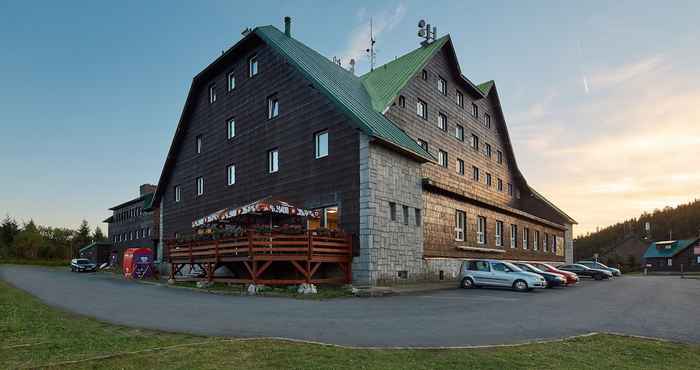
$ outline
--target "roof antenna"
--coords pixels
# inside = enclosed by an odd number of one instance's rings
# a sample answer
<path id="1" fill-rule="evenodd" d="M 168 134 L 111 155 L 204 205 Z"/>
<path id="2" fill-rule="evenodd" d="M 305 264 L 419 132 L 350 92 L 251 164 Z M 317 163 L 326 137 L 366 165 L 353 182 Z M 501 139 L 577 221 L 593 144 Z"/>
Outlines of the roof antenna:
<path id="1" fill-rule="evenodd" d="M 376 53 L 374 49 L 374 45 L 376 41 L 373 36 L 373 21 L 371 17 L 370 20 L 370 48 L 366 49 L 365 52 L 367 52 L 369 56 L 370 62 L 371 71 L 373 71 L 375 63 Z"/>
<path id="2" fill-rule="evenodd" d="M 425 46 L 435 41 L 437 33 L 437 27 L 432 27 L 431 31 L 431 24 L 426 24 L 425 20 L 421 19 L 418 24 L 419 29 L 418 36 L 425 39 L 421 43 L 421 45 Z"/>

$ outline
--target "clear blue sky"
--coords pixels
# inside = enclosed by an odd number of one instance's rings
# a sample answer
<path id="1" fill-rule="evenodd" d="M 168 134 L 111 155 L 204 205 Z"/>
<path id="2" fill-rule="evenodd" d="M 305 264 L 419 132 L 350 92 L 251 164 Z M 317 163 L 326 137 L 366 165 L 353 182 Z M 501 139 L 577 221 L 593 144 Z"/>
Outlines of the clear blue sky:
<path id="1" fill-rule="evenodd" d="M 8 213 L 22 221 L 32 218 L 40 224 L 75 227 L 85 217 L 93 226 L 109 215 L 107 208 L 136 196 L 139 183 L 156 183 L 192 77 L 239 39 L 244 27 L 271 24 L 282 28 L 282 16 L 292 15 L 294 36 L 329 57 L 360 57 L 359 71 L 367 71 L 367 62 L 362 57 L 370 15 L 375 19 L 379 65 L 418 46 L 416 23 L 421 17 L 438 26 L 438 34 L 451 33 L 464 74 L 475 83 L 496 79 L 520 165 L 531 184 L 579 220 L 583 231 L 637 214 L 644 210 L 697 198 L 700 178 L 680 156 L 700 147 L 693 137 L 700 137 L 698 79 L 700 2 L 612 1 L 562 2 L 435 2 L 425 7 L 426 1 L 348 2 L 307 1 L 299 2 L 174 1 L 58 2 L 2 1 L 0 9 L 0 214 Z M 658 168 L 675 181 L 658 182 Z M 690 129 L 681 136 L 669 128 Z M 620 152 L 605 150 L 611 147 L 621 147 Z"/>

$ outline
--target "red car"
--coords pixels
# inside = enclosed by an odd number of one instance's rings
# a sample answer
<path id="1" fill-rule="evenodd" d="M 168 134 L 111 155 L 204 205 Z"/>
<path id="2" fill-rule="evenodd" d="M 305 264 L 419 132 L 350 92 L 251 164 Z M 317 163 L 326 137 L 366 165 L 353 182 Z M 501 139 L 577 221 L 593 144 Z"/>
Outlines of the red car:
<path id="1" fill-rule="evenodd" d="M 549 264 L 543 263 L 529 263 L 532 265 L 543 271 L 548 272 L 559 274 L 565 277 L 567 281 L 566 285 L 573 285 L 579 283 L 579 278 L 577 274 L 571 272 L 560 270 Z"/>

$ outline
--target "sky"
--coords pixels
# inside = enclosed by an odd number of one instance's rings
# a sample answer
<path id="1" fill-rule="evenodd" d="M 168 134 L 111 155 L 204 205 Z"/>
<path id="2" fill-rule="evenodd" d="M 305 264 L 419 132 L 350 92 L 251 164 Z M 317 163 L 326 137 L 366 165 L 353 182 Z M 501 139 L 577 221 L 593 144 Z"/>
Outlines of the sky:
<path id="1" fill-rule="evenodd" d="M 418 47 L 417 20 L 421 18 L 438 27 L 438 35 L 451 34 L 464 75 L 475 83 L 495 79 L 519 166 L 530 184 L 579 222 L 574 231 L 579 235 L 652 210 L 700 199 L 700 21 L 700 1 L 615 1 L 562 2 L 558 1 L 432 1 L 428 7 L 425 1 L 201 1 L 62 1 L 0 1 L 0 215 L 51 226 L 75 227 L 85 218 L 93 227 L 109 216 L 109 207 L 136 197 L 141 183 L 157 183 L 192 77 L 241 38 L 243 28 L 271 24 L 283 29 L 283 16 L 291 15 L 293 36 L 330 58 L 356 59 L 358 73 L 366 73 L 369 21 L 372 17 L 379 65 Z"/>

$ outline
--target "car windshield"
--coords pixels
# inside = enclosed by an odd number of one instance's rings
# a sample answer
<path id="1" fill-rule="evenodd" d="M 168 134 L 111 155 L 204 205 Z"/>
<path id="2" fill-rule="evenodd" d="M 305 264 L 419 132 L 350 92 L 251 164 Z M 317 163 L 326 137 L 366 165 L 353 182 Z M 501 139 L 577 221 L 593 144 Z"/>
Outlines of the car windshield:
<path id="1" fill-rule="evenodd" d="M 509 262 L 503 262 L 504 266 L 505 265 L 513 271 L 517 272 L 521 272 L 524 270 L 519 267 Z"/>
<path id="2" fill-rule="evenodd" d="M 575 264 L 571 266 L 577 267 L 581 269 L 586 270 L 590 268 L 586 266 L 581 264 Z"/>
<path id="3" fill-rule="evenodd" d="M 89 264 L 90 262 L 89 260 L 85 259 L 80 259 L 75 262 L 80 265 Z"/>
<path id="4" fill-rule="evenodd" d="M 538 267 L 531 264 L 522 264 L 525 266 L 529 267 L 532 271 L 533 272 L 539 273 L 543 273 L 545 271 L 543 271 L 539 268 Z"/>

